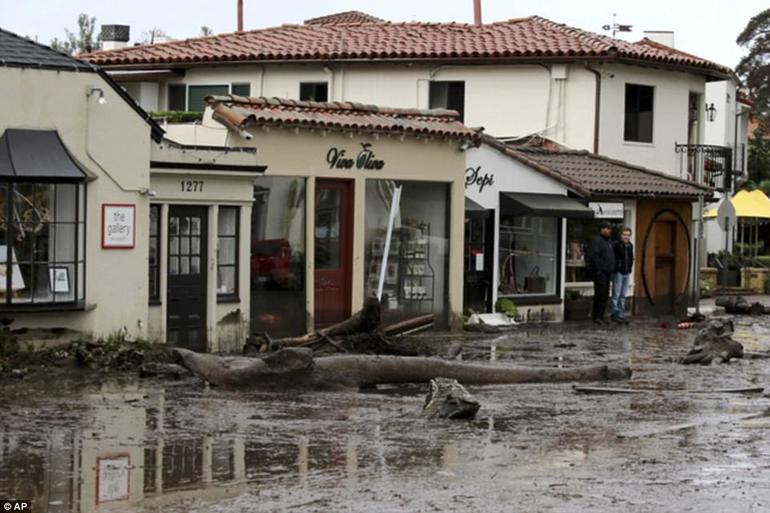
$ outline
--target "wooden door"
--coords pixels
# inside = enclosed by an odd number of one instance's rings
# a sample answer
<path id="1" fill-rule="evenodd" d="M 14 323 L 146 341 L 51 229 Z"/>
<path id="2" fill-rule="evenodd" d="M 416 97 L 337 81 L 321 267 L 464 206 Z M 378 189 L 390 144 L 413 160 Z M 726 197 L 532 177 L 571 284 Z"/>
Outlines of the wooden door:
<path id="1" fill-rule="evenodd" d="M 353 194 L 352 181 L 330 180 L 317 180 L 316 185 L 315 204 L 315 261 L 315 327 L 326 326 L 343 320 L 350 315 L 352 268 L 352 216 Z"/>
<path id="2" fill-rule="evenodd" d="M 207 207 L 171 206 L 169 210 L 168 233 L 168 279 L 167 302 L 167 336 L 169 343 L 204 353 L 207 348 L 206 321 L 206 304 L 207 212 Z"/>
<path id="3" fill-rule="evenodd" d="M 676 261 L 676 223 L 672 221 L 657 221 L 654 228 L 655 246 L 655 288 L 653 294 L 658 313 L 673 313 L 674 299 L 676 292 L 676 277 L 675 273 Z"/>

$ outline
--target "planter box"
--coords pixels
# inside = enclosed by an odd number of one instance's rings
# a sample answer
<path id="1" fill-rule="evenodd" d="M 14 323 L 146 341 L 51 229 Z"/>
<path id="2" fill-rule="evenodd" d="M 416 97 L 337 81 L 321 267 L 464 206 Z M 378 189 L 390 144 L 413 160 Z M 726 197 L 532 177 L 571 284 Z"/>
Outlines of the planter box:
<path id="1" fill-rule="evenodd" d="M 755 294 L 765 294 L 765 282 L 770 274 L 770 269 L 762 268 L 743 268 L 741 271 L 741 281 L 743 288 L 749 290 Z"/>
<path id="2" fill-rule="evenodd" d="M 718 286 L 731 287 L 741 287 L 741 269 L 728 269 L 725 271 L 717 270 L 717 282 Z"/>
<path id="3" fill-rule="evenodd" d="M 583 298 L 572 300 L 566 300 L 564 303 L 564 321 L 584 321 L 589 319 L 592 309 L 592 298 L 583 297 Z"/>

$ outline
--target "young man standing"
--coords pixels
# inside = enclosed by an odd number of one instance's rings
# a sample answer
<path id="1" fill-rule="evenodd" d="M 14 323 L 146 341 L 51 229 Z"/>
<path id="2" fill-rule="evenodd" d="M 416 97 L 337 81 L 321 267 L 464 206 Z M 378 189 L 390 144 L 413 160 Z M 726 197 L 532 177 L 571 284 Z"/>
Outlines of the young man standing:
<path id="1" fill-rule="evenodd" d="M 633 245 L 630 241 L 632 232 L 630 228 L 626 227 L 622 231 L 620 240 L 616 241 L 614 245 L 614 250 L 616 265 L 615 273 L 612 280 L 613 284 L 613 289 L 611 305 L 611 318 L 614 322 L 621 323 L 628 323 L 624 311 L 626 294 L 634 263 L 634 250 Z"/>
<path id="2" fill-rule="evenodd" d="M 597 324 L 603 325 L 608 323 L 604 318 L 610 292 L 610 281 L 613 274 L 616 270 L 615 253 L 611 240 L 611 225 L 607 222 L 603 222 L 600 226 L 600 232 L 590 244 L 588 258 L 588 269 L 593 279 L 594 285 L 593 308 L 593 321 Z"/>

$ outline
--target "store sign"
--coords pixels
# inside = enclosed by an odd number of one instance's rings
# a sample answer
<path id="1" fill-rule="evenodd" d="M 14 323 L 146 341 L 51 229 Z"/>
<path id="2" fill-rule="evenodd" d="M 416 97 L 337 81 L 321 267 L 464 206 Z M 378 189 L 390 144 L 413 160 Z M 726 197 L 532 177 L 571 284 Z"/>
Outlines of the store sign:
<path id="1" fill-rule="evenodd" d="M 102 248 L 107 249 L 130 249 L 135 247 L 135 213 L 136 207 L 132 204 L 102 204 Z"/>
<path id="2" fill-rule="evenodd" d="M 381 170 L 385 167 L 385 162 L 376 158 L 375 152 L 371 149 L 371 143 L 360 143 L 361 148 L 355 156 L 348 156 L 347 150 L 333 147 L 328 150 L 326 157 L 326 161 L 330 169 L 338 169 L 347 170 L 351 169 L 366 170 Z"/>
<path id="3" fill-rule="evenodd" d="M 492 186 L 494 183 L 494 175 L 485 173 L 486 174 L 481 174 L 481 166 L 477 166 L 476 168 L 471 167 L 466 169 L 465 174 L 466 172 L 465 188 L 472 186 L 478 187 L 478 192 L 481 193 L 486 186 Z"/>
<path id="4" fill-rule="evenodd" d="M 624 206 L 622 202 L 589 202 L 588 206 L 594 211 L 594 217 L 597 219 L 624 219 Z"/>

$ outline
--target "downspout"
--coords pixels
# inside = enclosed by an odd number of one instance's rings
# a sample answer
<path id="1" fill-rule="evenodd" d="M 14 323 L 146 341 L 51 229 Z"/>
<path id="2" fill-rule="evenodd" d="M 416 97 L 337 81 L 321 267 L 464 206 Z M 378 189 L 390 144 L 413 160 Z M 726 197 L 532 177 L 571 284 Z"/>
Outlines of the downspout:
<path id="1" fill-rule="evenodd" d="M 595 87 L 595 101 L 594 124 L 593 151 L 594 155 L 599 153 L 600 116 L 601 112 L 600 104 L 601 102 L 601 71 L 595 69 L 590 66 L 587 61 L 584 66 L 586 70 L 594 74 L 596 86 Z"/>

